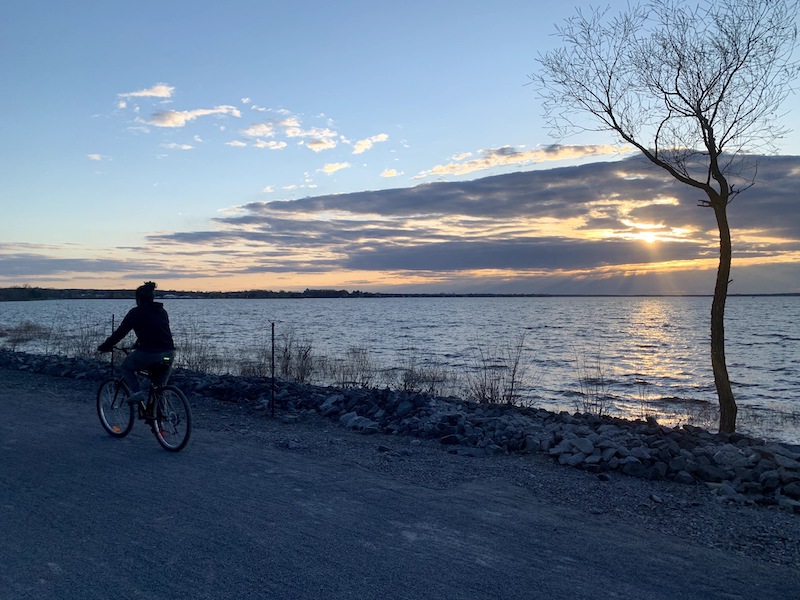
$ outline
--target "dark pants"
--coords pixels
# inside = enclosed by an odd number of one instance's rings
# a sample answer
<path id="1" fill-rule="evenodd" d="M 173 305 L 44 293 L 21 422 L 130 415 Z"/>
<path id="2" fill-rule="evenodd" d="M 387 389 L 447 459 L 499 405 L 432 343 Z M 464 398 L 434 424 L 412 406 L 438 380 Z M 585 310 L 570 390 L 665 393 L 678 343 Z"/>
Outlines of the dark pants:
<path id="1" fill-rule="evenodd" d="M 121 365 L 121 370 L 123 379 L 133 394 L 141 390 L 139 378 L 136 371 L 147 370 L 154 366 L 165 364 L 165 358 L 169 359 L 169 368 L 164 369 L 163 374 L 159 381 L 153 382 L 159 385 L 165 385 L 169 377 L 171 370 L 171 366 L 175 356 L 175 351 L 155 352 L 146 352 L 139 350 L 133 350 L 125 359 Z"/>

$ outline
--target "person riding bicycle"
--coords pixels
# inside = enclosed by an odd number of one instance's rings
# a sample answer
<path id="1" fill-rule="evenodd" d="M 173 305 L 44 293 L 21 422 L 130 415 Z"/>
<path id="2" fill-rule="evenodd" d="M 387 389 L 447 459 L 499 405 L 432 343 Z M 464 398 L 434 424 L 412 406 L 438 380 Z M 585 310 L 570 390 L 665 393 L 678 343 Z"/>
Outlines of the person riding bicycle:
<path id="1" fill-rule="evenodd" d="M 136 307 L 129 311 L 117 329 L 96 349 L 100 352 L 108 352 L 132 330 L 137 338 L 133 352 L 129 353 L 121 365 L 123 379 L 132 393 L 129 401 L 134 402 L 146 399 L 146 392 L 141 390 L 137 371 L 146 370 L 157 365 L 167 364 L 170 368 L 165 369 L 161 381 L 153 382 L 159 385 L 165 385 L 169 376 L 176 349 L 174 343 L 170 327 L 168 315 L 161 302 L 155 302 L 155 282 L 149 281 L 136 289 Z"/>

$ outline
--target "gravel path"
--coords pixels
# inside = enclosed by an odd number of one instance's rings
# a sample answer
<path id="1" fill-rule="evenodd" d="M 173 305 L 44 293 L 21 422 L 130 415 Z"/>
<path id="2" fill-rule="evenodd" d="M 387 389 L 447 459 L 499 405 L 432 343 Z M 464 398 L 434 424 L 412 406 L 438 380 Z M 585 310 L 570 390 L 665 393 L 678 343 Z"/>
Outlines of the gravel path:
<path id="1" fill-rule="evenodd" d="M 634 478 L 618 473 L 608 473 L 608 479 L 559 465 L 549 457 L 535 454 L 503 456 L 466 456 L 448 452 L 448 448 L 433 441 L 381 435 L 364 435 L 345 429 L 322 417 L 306 414 L 298 422 L 283 424 L 279 413 L 275 419 L 250 406 L 216 401 L 194 395 L 190 398 L 197 422 L 206 428 L 254 438 L 281 451 L 313 457 L 329 457 L 333 454 L 351 464 L 407 482 L 438 488 L 449 488 L 478 480 L 508 482 L 525 489 L 540 501 L 576 508 L 588 514 L 689 540 L 693 543 L 773 563 L 800 566 L 800 517 L 774 507 L 744 506 L 723 503 L 703 485 L 693 486 Z M 78 402 L 93 405 L 96 383 L 0 369 L 0 388 L 45 390 L 48 395 L 66 395 Z"/>
<path id="2" fill-rule="evenodd" d="M 507 482 L 525 489 L 538 500 L 556 505 L 568 506 L 601 518 L 689 540 L 693 543 L 775 563 L 800 566 L 800 515 L 788 513 L 775 507 L 742 506 L 725 504 L 704 485 L 690 486 L 668 481 L 651 481 L 610 472 L 606 481 L 595 475 L 560 465 L 550 457 L 542 455 L 466 456 L 448 452 L 447 447 L 432 441 L 377 435 L 367 436 L 352 432 L 318 416 L 307 415 L 297 424 L 285 425 L 247 407 L 209 402 L 197 407 L 211 425 L 228 431 L 257 436 L 278 448 L 311 456 L 326 457 L 332 453 L 366 469 L 383 472 L 397 479 L 427 486 L 447 488 L 477 480 Z"/>

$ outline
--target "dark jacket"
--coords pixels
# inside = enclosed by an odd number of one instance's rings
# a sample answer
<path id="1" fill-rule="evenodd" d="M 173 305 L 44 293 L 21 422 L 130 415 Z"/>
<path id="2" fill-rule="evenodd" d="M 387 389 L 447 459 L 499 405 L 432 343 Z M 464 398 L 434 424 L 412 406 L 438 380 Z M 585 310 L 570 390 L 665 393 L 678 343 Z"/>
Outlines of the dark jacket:
<path id="1" fill-rule="evenodd" d="M 161 302 L 149 302 L 131 309 L 124 318 L 120 325 L 99 348 L 102 351 L 110 351 L 113 346 L 124 338 L 132 329 L 135 333 L 137 338 L 136 348 L 145 352 L 159 352 L 174 351 L 175 347 L 170 328 L 168 315 Z"/>

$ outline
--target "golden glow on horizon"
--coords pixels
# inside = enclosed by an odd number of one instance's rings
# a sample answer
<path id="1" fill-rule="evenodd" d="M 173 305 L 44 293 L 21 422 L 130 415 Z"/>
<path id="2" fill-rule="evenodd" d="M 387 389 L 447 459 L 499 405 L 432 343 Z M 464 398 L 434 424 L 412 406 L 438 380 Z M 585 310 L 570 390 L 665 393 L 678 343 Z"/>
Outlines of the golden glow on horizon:
<path id="1" fill-rule="evenodd" d="M 657 232 L 651 231 L 643 231 L 633 235 L 636 236 L 643 241 L 649 244 L 653 244 L 659 239 Z"/>

